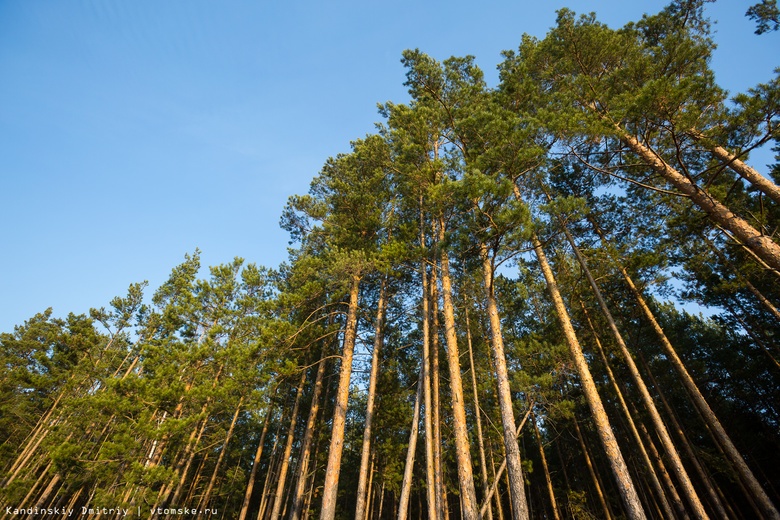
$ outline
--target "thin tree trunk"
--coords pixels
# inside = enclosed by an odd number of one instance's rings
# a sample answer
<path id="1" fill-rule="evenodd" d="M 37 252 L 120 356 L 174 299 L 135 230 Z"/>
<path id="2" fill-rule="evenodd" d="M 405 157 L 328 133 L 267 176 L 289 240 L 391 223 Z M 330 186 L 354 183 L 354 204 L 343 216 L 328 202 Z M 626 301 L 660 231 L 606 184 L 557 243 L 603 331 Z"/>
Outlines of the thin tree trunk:
<path id="1" fill-rule="evenodd" d="M 735 275 L 739 281 L 745 285 L 748 289 L 759 301 L 776 319 L 780 320 L 780 311 L 754 286 L 750 282 L 740 271 L 712 242 L 707 236 L 702 233 L 700 236 L 707 244 L 709 248 Z"/>
<path id="2" fill-rule="evenodd" d="M 466 325 L 466 332 L 472 383 L 473 396 L 477 429 L 477 435 L 480 459 L 480 463 L 483 491 L 484 496 L 487 496 L 489 485 L 482 427 L 481 412 L 479 404 L 477 380 L 473 352 L 468 309 L 468 305 L 464 305 L 464 310 Z M 487 519 L 492 520 L 492 508 L 487 508 Z"/>
<path id="3" fill-rule="evenodd" d="M 462 380 L 460 369 L 460 362 L 455 325 L 455 320 L 448 252 L 441 248 L 440 255 L 441 269 L 440 274 L 447 349 L 453 416 L 453 428 L 455 440 L 455 447 L 462 504 L 463 520 L 477 520 L 478 514 L 468 436 Z M 440 216 L 438 225 L 439 244 L 443 244 L 445 236 L 445 226 L 444 219 Z"/>
<path id="4" fill-rule="evenodd" d="M 605 367 L 608 376 L 622 409 L 646 467 L 649 473 L 651 482 L 662 507 L 665 517 L 671 519 L 675 517 L 665 493 L 656 473 L 642 438 L 637 428 L 624 397 L 621 389 L 616 380 L 601 343 L 583 302 L 581 300 L 580 304 L 600 355 Z M 672 485 L 672 490 L 676 499 L 675 505 L 678 506 L 679 497 Z M 661 468 L 663 476 L 668 479 L 665 468 Z M 679 507 L 684 509 L 682 503 L 679 503 Z"/>
<path id="5" fill-rule="evenodd" d="M 597 496 L 602 507 L 602 510 L 606 519 L 611 520 L 612 516 L 609 508 L 607 504 L 598 478 L 597 477 L 590 455 L 579 426 L 575 416 L 573 421 L 578 439 L 580 443 L 589 473 L 596 491 Z"/>
<path id="6" fill-rule="evenodd" d="M 319 407 L 319 402 L 322 391 L 323 381 L 326 363 L 325 359 L 321 359 L 318 366 L 309 414 L 307 421 L 304 437 L 301 448 L 301 452 L 297 483 L 293 497 L 293 502 L 291 507 L 290 520 L 299 520 L 301 515 L 307 478 L 309 472 L 308 468 L 311 454 L 311 448 Z"/>
<path id="7" fill-rule="evenodd" d="M 425 456 L 427 507 L 429 519 L 436 519 L 438 515 L 437 510 L 433 445 L 433 429 L 431 413 L 432 402 L 431 389 L 430 331 L 430 321 L 431 317 L 429 295 L 430 297 L 429 282 L 427 274 L 427 259 L 423 258 L 421 262 L 422 308 L 422 358 L 423 376 L 422 380 L 423 388 L 424 416 L 423 415 L 424 427 Z M 424 216 L 421 197 L 420 202 L 420 246 L 424 249 L 426 244 L 424 230 Z"/>
<path id="8" fill-rule="evenodd" d="M 344 439 L 345 422 L 349 396 L 349 385 L 351 376 L 353 355 L 357 328 L 357 315 L 360 278 L 358 275 L 352 275 L 347 319 L 344 336 L 342 359 L 333 420 L 332 432 L 325 477 L 321 515 L 321 520 L 333 520 L 335 516 L 338 487 Z"/>
<path id="9" fill-rule="evenodd" d="M 734 516 L 733 512 L 726 512 L 725 507 L 719 497 L 717 492 L 713 486 L 711 480 L 699 461 L 697 456 L 674 412 L 668 402 L 649 368 L 645 362 L 643 357 L 639 357 L 647 374 L 653 384 L 661 402 L 664 407 L 675 432 L 680 439 L 688 457 L 692 462 L 709 495 L 711 502 L 721 518 L 730 518 Z M 720 447 L 714 435 L 713 440 L 718 447 Z M 745 488 L 742 489 L 747 492 Z"/>
<path id="10" fill-rule="evenodd" d="M 438 520 L 444 520 L 449 517 L 447 496 L 442 465 L 442 448 L 440 392 L 439 333 L 438 300 L 435 296 L 438 284 L 436 270 L 432 269 L 429 285 L 430 292 L 431 320 L 431 372 L 432 394 L 432 409 L 434 460 L 434 477 L 436 489 Z"/>
<path id="11" fill-rule="evenodd" d="M 620 263 L 615 260 L 617 266 L 648 321 L 657 335 L 667 356 L 688 392 L 694 404 L 699 411 L 719 443 L 723 448 L 727 457 L 758 504 L 765 518 L 773 520 L 780 520 L 780 514 L 773 504 L 731 440 L 720 422 L 701 393 L 643 297 L 626 270 Z M 608 244 L 601 230 L 591 221 L 595 230 L 609 250 Z"/>
<path id="12" fill-rule="evenodd" d="M 248 513 L 250 503 L 253 492 L 257 471 L 259 465 L 263 450 L 265 439 L 269 426 L 271 416 L 273 412 L 273 397 L 269 405 L 268 405 L 259 442 L 254 457 L 249 479 L 243 501 L 239 517 L 239 520 L 245 520 Z"/>
<path id="13" fill-rule="evenodd" d="M 633 519 L 642 519 L 646 518 L 633 483 L 602 402 L 599 396 L 593 379 L 571 323 L 568 312 L 565 307 L 550 266 L 538 238 L 534 235 L 532 239 L 534 249 L 548 286 L 554 305 L 582 384 L 582 389 L 592 413 L 602 445 L 606 453 L 622 499 L 629 517 Z"/>
<path id="14" fill-rule="evenodd" d="M 225 440 L 221 449 L 206 491 L 203 500 L 204 507 L 207 507 L 214 487 L 219 470 L 229 443 L 232 437 L 237 420 L 239 416 L 244 399 L 243 395 L 240 399 L 227 433 Z"/>
<path id="15" fill-rule="evenodd" d="M 409 444 L 404 469 L 400 500 L 398 507 L 398 520 L 406 520 L 408 515 L 409 500 L 411 489 L 411 483 L 417 442 L 420 410 L 420 402 L 422 398 L 424 367 L 421 367 L 419 375 L 418 386 L 415 402 Z"/>
<path id="16" fill-rule="evenodd" d="M 489 506 L 491 499 L 496 492 L 500 480 L 507 465 L 506 457 L 504 458 L 498 470 L 495 472 L 493 484 L 486 495 L 480 508 L 480 517 L 484 517 L 487 509 Z M 528 410 L 517 427 L 516 436 L 519 436 L 527 420 L 531 413 L 533 406 L 532 402 Z M 499 504 L 499 517 L 503 519 L 503 513 Z"/>
<path id="17" fill-rule="evenodd" d="M 383 279 L 381 284 L 377 306 L 374 341 L 367 399 L 366 412 L 359 476 L 356 501 L 357 499 L 355 518 L 359 520 L 363 518 L 365 514 L 367 493 L 370 489 L 370 484 L 366 486 L 366 481 L 371 479 L 367 475 L 371 450 L 372 424 L 376 390 L 379 368 L 379 358 L 383 340 L 383 324 L 385 308 L 386 288 L 386 283 Z"/>
<path id="18" fill-rule="evenodd" d="M 545 454 L 541 435 L 535 417 L 532 417 L 532 421 L 534 428 L 535 435 L 539 449 L 540 457 L 544 473 L 553 514 L 553 518 L 556 520 L 560 520 L 560 518 L 556 501 L 552 482 Z"/>
<path id="19" fill-rule="evenodd" d="M 502 421 L 504 443 L 507 459 L 509 486 L 513 515 L 514 520 L 527 520 L 529 516 L 527 500 L 525 494 L 525 483 L 517 440 L 512 399 L 500 320 L 493 284 L 494 280 L 494 274 L 493 265 L 488 253 L 487 246 L 483 243 L 480 244 L 487 309 L 490 325 L 491 350 L 496 371 L 497 388 L 499 405 Z"/>
<path id="20" fill-rule="evenodd" d="M 288 429 L 285 447 L 282 457 L 282 462 L 274 498 L 273 508 L 271 514 L 271 520 L 279 520 L 284 494 L 284 490 L 295 433 L 301 397 L 303 393 L 304 384 L 306 380 L 306 370 L 302 370 L 300 380 L 296 392 L 296 396 Z"/>

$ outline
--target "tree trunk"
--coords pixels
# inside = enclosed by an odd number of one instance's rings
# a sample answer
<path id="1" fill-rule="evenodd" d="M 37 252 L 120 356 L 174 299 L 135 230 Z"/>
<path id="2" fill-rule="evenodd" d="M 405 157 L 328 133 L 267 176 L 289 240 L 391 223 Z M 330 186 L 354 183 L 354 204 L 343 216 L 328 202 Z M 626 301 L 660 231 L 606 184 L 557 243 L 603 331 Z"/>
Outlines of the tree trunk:
<path id="1" fill-rule="evenodd" d="M 271 516 L 271 520 L 279 520 L 283 501 L 285 483 L 288 470 L 297 421 L 301 398 L 306 378 L 306 370 L 302 370 L 300 380 L 296 392 L 296 396 L 293 408 L 284 451 L 282 457 L 282 462 L 277 484 Z"/>
<path id="2" fill-rule="evenodd" d="M 436 489 L 438 520 L 444 520 L 449 518 L 447 495 L 442 466 L 442 442 L 440 413 L 441 409 L 440 402 L 440 390 L 439 333 L 438 302 L 435 289 L 438 285 L 436 272 L 433 268 L 429 284 L 429 298 L 431 310 L 431 372 L 432 394 L 432 408 L 434 463 L 434 478 Z"/>
<path id="3" fill-rule="evenodd" d="M 453 412 L 453 426 L 458 472 L 463 514 L 463 520 L 477 520 L 478 514 L 466 420 L 465 405 L 460 367 L 460 362 L 455 325 L 454 305 L 452 299 L 452 286 L 450 277 L 449 258 L 446 250 L 442 249 L 440 253 L 441 271 L 441 294 L 443 302 L 443 309 L 451 392 L 451 397 Z M 443 244 L 445 236 L 445 225 L 444 220 L 441 216 L 438 223 L 439 244 Z"/>
<path id="4" fill-rule="evenodd" d="M 372 422 L 374 411 L 374 406 L 379 367 L 379 357 L 383 341 L 383 324 L 385 308 L 386 288 L 386 282 L 382 280 L 377 306 L 374 342 L 368 392 L 361 458 L 361 462 L 357 492 L 357 501 L 355 518 L 359 520 L 364 517 L 366 506 L 366 497 L 371 485 L 366 486 L 366 481 L 371 479 L 367 475 L 369 463 L 369 456 L 371 452 Z"/>
<path id="5" fill-rule="evenodd" d="M 319 406 L 320 394 L 321 396 L 326 362 L 325 359 L 320 359 L 317 371 L 310 410 L 302 443 L 300 461 L 298 472 L 298 478 L 291 508 L 290 520 L 300 520 L 303 504 L 305 487 L 308 475 L 308 469 L 311 453 L 311 448 Z"/>
<path id="6" fill-rule="evenodd" d="M 622 391 L 615 378 L 599 338 L 588 314 L 583 302 L 580 302 L 585 316 L 609 379 L 628 424 L 649 474 L 650 479 L 664 514 L 666 518 L 673 519 L 675 517 L 646 448 L 645 443 L 640 435 L 623 395 Z M 679 508 L 684 508 L 672 484 L 671 490 L 674 491 L 675 505 Z M 662 475 L 665 479 L 669 479 L 664 467 L 662 470 Z M 671 479 L 667 481 L 671 485 Z"/>
<path id="7" fill-rule="evenodd" d="M 538 238 L 534 235 L 532 239 L 534 249 L 548 286 L 554 305 L 582 384 L 582 389 L 592 413 L 602 445 L 605 451 L 629 518 L 636 519 L 642 519 L 646 518 L 644 511 L 629 473 L 607 415 L 573 328 L 553 274 Z"/>
<path id="8" fill-rule="evenodd" d="M 493 265 L 488 253 L 487 246 L 483 243 L 480 244 L 487 309 L 490 325 L 491 350 L 496 371 L 497 388 L 499 405 L 502 421 L 504 443 L 506 454 L 513 516 L 514 520 L 527 520 L 529 516 L 528 507 L 525 494 L 525 483 L 517 440 L 510 386 L 498 307 L 493 286 L 494 276 Z"/>
<path id="9" fill-rule="evenodd" d="M 433 429 L 431 413 L 432 404 L 431 387 L 430 333 L 430 318 L 431 318 L 429 297 L 430 293 L 427 272 L 427 259 L 423 258 L 421 262 L 422 308 L 422 358 L 423 376 L 422 381 L 423 387 L 425 460 L 427 505 L 428 517 L 435 520 L 438 516 L 437 509 L 434 464 L 433 441 Z M 420 236 L 420 246 L 425 249 L 425 236 L 423 230 L 424 219 L 421 199 L 420 218 L 421 231 Z"/>
<path id="10" fill-rule="evenodd" d="M 239 416 L 244 399 L 243 395 L 240 399 L 237 407 L 229 427 L 225 440 L 221 449 L 206 491 L 203 500 L 204 507 L 208 507 L 209 502 L 221 464 L 224 459 L 225 452 L 227 451 L 227 447 L 232 437 L 237 420 Z"/>
<path id="11" fill-rule="evenodd" d="M 769 179 L 760 174 L 759 172 L 745 163 L 737 156 L 733 154 L 724 148 L 714 143 L 698 130 L 692 129 L 689 134 L 695 139 L 700 142 L 711 152 L 713 156 L 722 161 L 731 169 L 753 186 L 768 196 L 777 203 L 780 204 L 780 187 L 775 184 Z"/>
<path id="12" fill-rule="evenodd" d="M 419 374 L 417 394 L 416 395 L 409 444 L 404 469 L 400 500 L 398 507 L 398 520 L 406 520 L 408 515 L 408 510 L 412 476 L 417 443 L 420 408 L 420 402 L 422 398 L 423 388 L 423 381 L 424 367 L 421 366 Z"/>
<path id="13" fill-rule="evenodd" d="M 611 520 L 612 516 L 609 508 L 606 502 L 602 488 L 598 478 L 597 477 L 589 452 L 577 420 L 574 416 L 573 421 L 578 439 L 579 440 L 585 461 L 598 498 L 601 505 L 604 516 L 607 520 Z"/>
<path id="14" fill-rule="evenodd" d="M 714 198 L 705 190 L 699 187 L 686 177 L 668 164 L 650 148 L 645 145 L 617 125 L 615 125 L 619 138 L 633 151 L 649 164 L 651 168 L 688 197 L 708 215 L 712 221 L 733 233 L 736 237 L 750 248 L 770 266 L 776 269 L 780 269 L 780 246 L 769 237 L 760 233 L 747 222 Z M 773 514 L 772 518 L 780 518 L 773 506 L 771 510 L 765 510 Z"/>
<path id="15" fill-rule="evenodd" d="M 553 517 L 556 520 L 560 520 L 560 518 L 556 501 L 552 482 L 545 454 L 541 435 L 535 417 L 531 417 L 533 422 L 535 435 L 539 449 L 542 466 L 544 473 L 552 509 Z"/>
<path id="16" fill-rule="evenodd" d="M 480 463 L 483 491 L 484 496 L 487 496 L 489 483 L 488 477 L 483 435 L 481 415 L 481 409 L 479 405 L 478 390 L 473 352 L 468 309 L 468 304 L 465 304 L 464 310 L 466 325 L 467 344 L 468 346 L 474 404 L 477 429 L 477 435 L 480 459 Z M 492 508 L 488 507 L 487 512 L 487 519 L 492 520 Z"/>
<path id="17" fill-rule="evenodd" d="M 338 487 L 344 438 L 345 422 L 349 396 L 349 385 L 351 376 L 353 355 L 357 328 L 357 314 L 360 277 L 352 274 L 347 320 L 345 330 L 338 388 L 333 419 L 332 433 L 325 477 L 321 515 L 321 520 L 333 520 L 335 516 Z"/>
<path id="18" fill-rule="evenodd" d="M 250 503 L 254 487 L 257 471 L 259 465 L 263 450 L 265 439 L 269 426 L 271 416 L 273 412 L 273 397 L 268 406 L 264 420 L 261 434 L 257 449 L 256 449 L 250 474 L 239 517 L 239 520 L 245 520 L 248 513 Z"/>
<path id="19" fill-rule="evenodd" d="M 480 508 L 480 517 L 484 517 L 487 509 L 489 507 L 490 501 L 494 494 L 496 493 L 500 480 L 507 465 L 506 457 L 504 458 L 498 470 L 494 472 L 494 480 L 493 484 L 486 495 Z M 518 426 L 516 432 L 516 436 L 519 436 L 526 422 L 532 411 L 533 403 L 531 405 Z M 500 519 L 503 519 L 503 513 L 500 504 L 500 499 L 499 502 L 499 515 Z M 492 453 L 491 455 L 491 461 L 492 459 Z"/>

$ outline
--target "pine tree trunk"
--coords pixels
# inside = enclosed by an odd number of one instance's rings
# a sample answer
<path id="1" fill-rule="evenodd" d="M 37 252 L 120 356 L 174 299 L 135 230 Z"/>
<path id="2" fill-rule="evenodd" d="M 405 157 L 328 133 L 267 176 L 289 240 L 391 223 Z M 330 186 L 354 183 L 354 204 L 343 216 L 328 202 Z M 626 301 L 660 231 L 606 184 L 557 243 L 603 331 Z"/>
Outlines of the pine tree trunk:
<path id="1" fill-rule="evenodd" d="M 477 433 L 483 491 L 483 495 L 487 497 L 489 485 L 482 427 L 481 410 L 479 403 L 478 390 L 475 366 L 473 354 L 472 341 L 468 309 L 468 305 L 464 305 L 464 309 L 466 325 L 466 330 L 472 385 Z M 487 507 L 487 519 L 492 520 L 492 508 Z M 490 504 L 488 499 L 485 503 Z"/>
<path id="2" fill-rule="evenodd" d="M 532 240 L 534 249 L 546 280 L 549 291 L 582 384 L 582 388 L 594 419 L 601 442 L 608 459 L 629 518 L 636 519 L 642 519 L 646 518 L 645 514 L 613 431 L 579 343 L 571 323 L 568 312 L 565 307 L 553 274 L 538 238 L 534 235 Z"/>
<path id="3" fill-rule="evenodd" d="M 541 435 L 535 417 L 532 417 L 532 422 L 534 426 L 535 435 L 539 449 L 542 466 L 544 473 L 552 509 L 553 517 L 556 520 L 560 520 L 560 518 L 556 501 L 552 482 L 545 454 Z"/>
<path id="4" fill-rule="evenodd" d="M 463 520 L 477 520 L 478 514 L 468 436 L 459 354 L 455 324 L 454 306 L 452 300 L 452 286 L 450 277 L 449 258 L 446 250 L 442 249 L 440 253 L 441 270 L 440 272 L 446 342 L 453 413 L 453 426 L 458 472 L 463 514 Z M 443 244 L 445 236 L 445 226 L 444 219 L 440 217 L 438 224 L 439 244 Z"/>
<path id="5" fill-rule="evenodd" d="M 567 227 L 563 224 L 562 229 L 591 287 L 599 305 L 625 361 L 630 374 L 640 394 L 646 409 L 649 413 L 655 429 L 658 434 L 676 477 L 681 485 L 686 498 L 693 509 L 695 516 L 701 520 L 706 520 L 708 516 L 699 498 L 668 431 L 661 417 L 645 383 L 621 334 L 594 278 L 585 260 Z"/>
<path id="6" fill-rule="evenodd" d="M 259 443 L 254 456 L 252 468 L 250 474 L 239 517 L 239 520 L 245 520 L 247 516 L 257 474 L 257 469 L 260 463 L 266 435 L 269 427 L 270 421 L 273 411 L 273 397 L 267 408 Z"/>
<path id="7" fill-rule="evenodd" d="M 366 507 L 366 496 L 371 484 L 366 485 L 366 481 L 370 479 L 368 474 L 369 458 L 371 451 L 372 423 L 373 418 L 376 389 L 379 370 L 379 358 L 383 340 L 383 324 L 385 308 L 386 288 L 386 282 L 382 280 L 377 306 L 377 312 L 375 326 L 375 332 L 366 409 L 366 415 L 363 438 L 357 493 L 357 499 L 355 518 L 359 520 L 364 517 Z"/>
<path id="8" fill-rule="evenodd" d="M 417 443 L 420 408 L 420 401 L 422 400 L 424 367 L 421 366 L 418 383 L 418 388 L 415 400 L 411 430 L 404 470 L 400 499 L 398 506 L 398 520 L 406 520 L 408 515 L 409 500 L 411 489 L 413 469 Z"/>
<path id="9" fill-rule="evenodd" d="M 432 269 L 429 285 L 429 299 L 431 307 L 431 372 L 432 394 L 432 409 L 434 460 L 434 477 L 436 489 L 437 510 L 439 515 L 438 520 L 444 520 L 449 517 L 447 496 L 442 465 L 442 448 L 440 390 L 439 335 L 438 300 L 435 296 L 438 284 L 436 270 Z"/>
<path id="10" fill-rule="evenodd" d="M 711 152 L 713 156 L 722 161 L 731 169 L 756 188 L 768 196 L 777 203 L 780 204 L 780 187 L 775 184 L 769 179 L 760 174 L 759 172 L 745 163 L 738 157 L 722 147 L 713 143 L 704 134 L 693 128 L 689 134 L 695 139 L 703 144 Z"/>
<path id="11" fill-rule="evenodd" d="M 747 222 L 732 211 L 667 163 L 651 149 L 615 124 L 620 139 L 633 151 L 649 164 L 651 168 L 688 197 L 708 215 L 712 221 L 733 233 L 737 238 L 751 249 L 770 266 L 776 269 L 780 269 L 780 246 L 769 237 L 760 233 Z M 780 518 L 773 506 L 765 511 L 773 514 L 772 518 Z"/>
<path id="12" fill-rule="evenodd" d="M 658 322 L 646 302 L 644 298 L 624 267 L 615 260 L 617 266 L 644 314 L 661 342 L 663 349 L 688 392 L 694 404 L 699 411 L 719 443 L 723 448 L 727 457 L 759 506 L 766 519 L 780 520 L 780 514 L 746 463 L 701 393 Z M 609 251 L 609 245 L 600 229 L 591 221 L 595 230 Z"/>
<path id="13" fill-rule="evenodd" d="M 608 506 L 600 483 L 595 471 L 591 458 L 576 417 L 574 417 L 573 421 L 578 439 L 580 443 L 584 458 L 600 504 L 605 517 L 607 520 L 611 520 L 612 516 Z"/>
<path id="14" fill-rule="evenodd" d="M 243 395 L 240 399 L 226 435 L 226 437 L 221 449 L 204 496 L 203 501 L 204 507 L 208 507 L 211 496 L 219 471 L 221 467 L 228 444 L 232 438 L 233 432 L 243 404 L 244 398 Z"/>
<path id="15" fill-rule="evenodd" d="M 494 479 L 493 484 L 486 495 L 480 508 L 480 517 L 484 517 L 487 509 L 493 496 L 496 492 L 501 478 L 507 466 L 507 460 L 504 458 L 498 470 L 494 472 Z M 531 405 L 518 426 L 517 425 L 516 436 L 519 436 L 532 411 L 533 403 Z M 498 500 L 499 518 L 503 520 L 503 512 L 500 504 L 500 500 Z M 491 461 L 492 459 L 492 449 L 491 451 Z"/>
<path id="16" fill-rule="evenodd" d="M 345 330 L 337 396 L 332 424 L 332 433 L 325 477 L 321 515 L 321 520 L 333 520 L 335 516 L 338 487 L 344 439 L 345 421 L 349 396 L 349 386 L 352 370 L 352 363 L 357 327 L 357 317 L 360 277 L 352 274 L 347 320 Z"/>
<path id="17" fill-rule="evenodd" d="M 487 308 L 490 325 L 491 351 L 496 371 L 497 388 L 499 405 L 502 421 L 504 443 L 507 460 L 510 494 L 514 520 L 527 520 L 529 515 L 524 486 L 525 481 L 523 473 L 519 447 L 517 441 L 513 407 L 500 320 L 493 284 L 494 276 L 493 267 L 486 245 L 480 243 Z"/>
<path id="18" fill-rule="evenodd" d="M 296 396 L 288 429 L 285 447 L 282 457 L 282 462 L 275 493 L 273 507 L 270 520 L 279 520 L 282 504 L 284 501 L 284 491 L 291 455 L 300 404 L 301 397 L 303 393 L 304 384 L 306 380 L 306 370 L 302 370 L 300 380 L 296 392 Z"/>
<path id="19" fill-rule="evenodd" d="M 429 284 L 427 274 L 427 263 L 424 258 L 421 264 L 422 298 L 422 342 L 423 392 L 424 414 L 423 418 L 424 426 L 426 487 L 428 518 L 435 519 L 438 515 L 437 510 L 434 465 L 433 442 L 433 429 L 431 413 L 431 371 L 430 348 L 430 319 Z M 424 236 L 421 232 L 420 242 L 423 248 L 425 244 Z M 422 210 L 421 212 L 421 225 L 422 223 Z"/>
<path id="20" fill-rule="evenodd" d="M 301 452 L 297 483 L 293 498 L 290 516 L 290 520 L 300 520 L 303 504 L 305 487 L 309 471 L 308 468 L 311 455 L 311 448 L 314 435 L 316 420 L 319 408 L 319 401 L 322 390 L 326 361 L 324 358 L 319 361 L 311 405 L 301 448 Z M 323 347 L 323 356 L 325 352 Z"/>
<path id="21" fill-rule="evenodd" d="M 780 320 L 780 311 L 754 286 L 750 282 L 740 271 L 712 242 L 706 235 L 700 233 L 700 237 L 705 241 L 709 248 L 734 274 L 741 283 L 745 285 L 748 289 L 759 301 L 776 319 Z"/>

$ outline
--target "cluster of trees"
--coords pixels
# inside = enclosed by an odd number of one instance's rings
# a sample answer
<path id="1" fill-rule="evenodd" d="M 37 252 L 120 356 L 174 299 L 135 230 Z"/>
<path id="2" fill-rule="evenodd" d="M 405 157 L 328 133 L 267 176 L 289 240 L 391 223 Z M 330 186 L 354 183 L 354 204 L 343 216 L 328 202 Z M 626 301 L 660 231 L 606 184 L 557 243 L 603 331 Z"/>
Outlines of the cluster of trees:
<path id="1" fill-rule="evenodd" d="M 2 516 L 57 516 L 53 511 L 110 508 L 159 519 L 187 506 L 200 518 L 457 518 L 780 518 L 780 310 L 780 167 L 768 179 L 744 162 L 752 149 L 778 140 L 780 80 L 776 78 L 728 101 L 708 65 L 713 47 L 701 0 L 677 0 L 661 12 L 616 30 L 564 9 L 544 40 L 525 36 L 517 52 L 506 52 L 497 88 L 488 88 L 471 57 L 437 61 L 417 50 L 403 53 L 411 102 L 382 104 L 380 131 L 352 143 L 352 152 L 328 160 L 306 195 L 291 197 L 281 219 L 293 242 L 289 262 L 274 271 L 236 260 L 201 277 L 197 251 L 174 270 L 146 304 L 141 283 L 89 315 L 56 319 L 47 310 L 0 337 L 0 452 Z M 710 308 L 711 317 L 691 314 L 660 298 L 672 294 Z"/>

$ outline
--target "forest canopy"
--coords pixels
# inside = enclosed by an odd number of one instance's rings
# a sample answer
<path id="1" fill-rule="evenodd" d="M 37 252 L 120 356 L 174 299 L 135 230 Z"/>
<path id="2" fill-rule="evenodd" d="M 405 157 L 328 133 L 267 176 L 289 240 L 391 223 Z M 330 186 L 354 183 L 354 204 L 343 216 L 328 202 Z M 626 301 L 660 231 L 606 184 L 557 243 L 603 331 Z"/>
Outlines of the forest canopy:
<path id="1" fill-rule="evenodd" d="M 306 194 L 289 197 L 280 224 L 290 235 L 289 259 L 273 269 L 238 259 L 202 270 L 199 251 L 190 252 L 159 288 L 139 282 L 104 307 L 59 319 L 48 309 L 0 336 L 0 504 L 3 518 L 60 518 L 70 510 L 85 517 L 300 518 L 481 518 L 780 518 L 780 157 L 766 174 L 752 166 L 749 153 L 766 146 L 780 154 L 780 74 L 731 97 L 717 83 L 710 64 L 714 43 L 702 0 L 675 0 L 660 12 L 614 29 L 594 16 L 562 9 L 544 39 L 524 35 L 517 48 L 503 53 L 498 86 L 489 87 L 471 55 L 438 60 L 417 49 L 403 52 L 409 103 L 383 102 L 377 132 L 353 140 L 350 152 L 327 159 Z M 746 11 L 761 33 L 778 29 L 776 2 L 765 0 Z"/>

